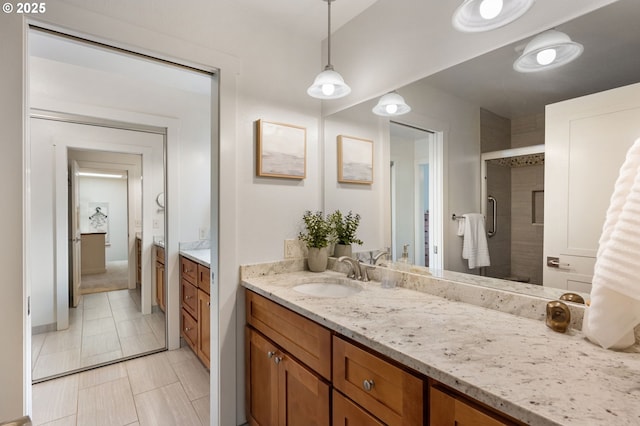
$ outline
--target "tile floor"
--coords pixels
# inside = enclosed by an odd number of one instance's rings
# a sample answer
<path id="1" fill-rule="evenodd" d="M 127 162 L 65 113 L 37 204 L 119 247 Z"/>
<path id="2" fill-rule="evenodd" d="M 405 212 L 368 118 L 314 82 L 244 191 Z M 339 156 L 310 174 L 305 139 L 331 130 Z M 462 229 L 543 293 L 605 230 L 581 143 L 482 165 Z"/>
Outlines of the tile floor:
<path id="1" fill-rule="evenodd" d="M 209 394 L 209 373 L 190 349 L 185 347 L 174 351 L 167 351 L 33 385 L 33 425 L 62 426 L 72 425 L 139 426 L 175 426 L 210 425 Z"/>
<path id="2" fill-rule="evenodd" d="M 144 316 L 140 310 L 139 290 L 121 290 L 115 291 L 83 295 L 78 307 L 70 309 L 69 314 L 70 327 L 66 330 L 32 335 L 32 376 L 34 380 L 92 365 L 165 347 L 165 318 L 161 311 Z"/>

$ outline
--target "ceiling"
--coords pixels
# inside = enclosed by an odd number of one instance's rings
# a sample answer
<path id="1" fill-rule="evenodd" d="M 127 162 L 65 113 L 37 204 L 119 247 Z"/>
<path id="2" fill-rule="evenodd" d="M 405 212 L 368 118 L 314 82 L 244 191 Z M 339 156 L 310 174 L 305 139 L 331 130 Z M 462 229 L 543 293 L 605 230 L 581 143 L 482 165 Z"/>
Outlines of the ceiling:
<path id="1" fill-rule="evenodd" d="M 327 0 L 233 0 L 235 5 L 260 16 L 270 21 L 284 26 L 294 34 L 305 35 L 320 41 L 327 37 Z M 331 19 L 332 33 L 379 0 L 332 0 L 331 7 Z"/>
<path id="2" fill-rule="evenodd" d="M 563 67 L 543 72 L 524 74 L 513 71 L 512 64 L 519 54 L 515 48 L 522 49 L 529 39 L 509 45 L 425 78 L 423 82 L 478 105 L 506 118 L 513 118 L 544 112 L 544 105 L 633 83 L 640 81 L 640 0 L 621 0 L 554 28 L 566 33 L 575 41 L 584 45 L 584 53 L 575 61 Z"/>

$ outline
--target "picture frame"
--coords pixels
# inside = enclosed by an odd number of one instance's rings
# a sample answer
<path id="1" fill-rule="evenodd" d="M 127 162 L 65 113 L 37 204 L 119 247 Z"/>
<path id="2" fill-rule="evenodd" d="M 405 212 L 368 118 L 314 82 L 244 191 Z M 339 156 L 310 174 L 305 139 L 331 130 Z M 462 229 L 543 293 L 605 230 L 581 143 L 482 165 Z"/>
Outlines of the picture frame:
<path id="1" fill-rule="evenodd" d="M 339 135 L 337 144 L 338 152 L 338 182 L 343 183 L 369 184 L 373 184 L 373 141 L 361 138 L 343 135 Z"/>
<path id="2" fill-rule="evenodd" d="M 256 139 L 257 143 L 256 156 L 256 175 L 262 177 L 272 177 L 302 180 L 306 178 L 306 128 L 304 127 L 258 119 L 256 123 Z"/>

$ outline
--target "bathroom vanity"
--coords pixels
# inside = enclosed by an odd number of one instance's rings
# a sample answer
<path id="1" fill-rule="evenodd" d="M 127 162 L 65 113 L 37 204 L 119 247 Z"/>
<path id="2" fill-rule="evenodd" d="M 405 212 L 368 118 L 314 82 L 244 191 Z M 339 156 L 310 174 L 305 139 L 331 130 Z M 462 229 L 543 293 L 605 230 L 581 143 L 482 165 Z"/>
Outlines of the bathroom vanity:
<path id="1" fill-rule="evenodd" d="M 181 335 L 189 346 L 207 368 L 210 368 L 210 265 L 209 261 L 210 255 L 210 249 L 202 249 L 198 250 L 180 250 L 180 267 Z"/>
<path id="2" fill-rule="evenodd" d="M 379 282 L 346 282 L 344 273 L 329 271 L 319 274 L 301 270 L 302 262 L 285 262 L 241 267 L 241 278 L 246 294 L 246 340 L 247 408 L 250 424 L 297 424 L 294 419 L 308 419 L 304 424 L 349 424 L 411 424 L 452 425 L 457 424 L 607 425 L 637 424 L 640 419 L 640 358 L 637 346 L 625 352 L 607 351 L 589 343 L 575 327 L 566 334 L 553 333 L 535 314 L 533 319 L 429 294 L 431 283 L 456 287 L 456 283 L 434 278 L 411 277 L 411 288 L 381 288 Z M 342 297 L 323 297 L 303 293 L 295 287 L 306 283 L 333 283 L 358 287 L 358 291 Z M 534 312 L 547 299 L 529 299 Z M 506 291 L 502 300 L 508 306 L 511 295 Z M 465 291 L 458 287 L 453 293 Z"/>

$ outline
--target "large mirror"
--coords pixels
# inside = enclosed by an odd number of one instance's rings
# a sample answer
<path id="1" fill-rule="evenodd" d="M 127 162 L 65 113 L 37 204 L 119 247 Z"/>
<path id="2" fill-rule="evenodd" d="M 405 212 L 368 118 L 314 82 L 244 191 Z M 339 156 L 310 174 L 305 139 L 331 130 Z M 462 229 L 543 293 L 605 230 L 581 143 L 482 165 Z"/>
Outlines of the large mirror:
<path id="1" fill-rule="evenodd" d="M 167 276 L 170 246 L 166 243 L 171 204 L 167 204 L 167 172 L 168 152 L 178 152 L 176 136 L 179 127 L 183 152 L 190 155 L 189 138 L 199 139 L 202 132 L 193 130 L 205 128 L 204 141 L 209 131 L 204 120 L 210 108 L 211 78 L 208 74 L 57 34 L 33 27 L 29 32 L 29 53 L 30 151 L 28 157 L 32 233 L 29 237 L 29 280 L 31 284 L 32 377 L 35 382 L 166 349 L 167 345 Z"/>
<path id="2" fill-rule="evenodd" d="M 640 16 L 640 6 L 635 0 L 621 0 L 556 27 L 584 46 L 584 53 L 579 59 L 563 67 L 543 72 L 526 74 L 515 72 L 511 66 L 530 38 L 503 47 L 408 85 L 396 89 L 412 107 L 411 113 L 390 120 L 376 117 L 371 111 L 378 99 L 372 99 L 325 118 L 325 208 L 330 211 L 336 209 L 353 209 L 374 217 L 363 221 L 363 230 L 371 237 L 362 249 L 369 251 L 391 247 L 393 258 L 397 258 L 405 242 L 412 245 L 411 257 L 416 265 L 434 265 L 440 255 L 443 269 L 462 279 L 469 274 L 468 281 L 485 285 L 496 285 L 496 281 L 483 279 L 480 275 L 504 279 L 501 285 L 510 290 L 543 295 L 535 288 L 545 284 L 543 271 L 547 266 L 544 254 L 545 212 L 555 208 L 545 204 L 544 166 L 555 153 L 545 152 L 545 105 L 640 82 L 640 57 L 632 53 L 640 50 L 640 38 L 632 31 L 621 31 L 620 28 L 634 28 Z M 334 169 L 335 136 L 342 132 L 379 141 L 376 152 L 380 159 L 374 185 L 366 189 L 336 185 Z M 496 234 L 488 240 L 492 259 L 491 267 L 470 269 L 461 255 L 462 240 L 458 235 L 460 216 L 471 212 L 485 213 L 487 229 Z M 400 181 L 395 170 L 398 144 L 421 138 L 410 134 L 415 130 L 443 137 L 442 151 L 431 157 L 413 145 L 413 175 L 411 181 Z M 444 167 L 443 175 L 432 175 L 427 197 L 436 197 L 425 204 L 425 190 L 413 185 L 431 168 Z M 603 200 L 592 206 L 591 214 L 603 222 L 608 200 Z M 404 208 L 413 210 L 411 217 L 404 219 L 403 225 L 410 223 L 414 230 L 402 229 L 394 219 L 403 216 L 397 211 Z M 394 195 L 403 191 L 412 195 L 403 208 Z M 419 249 L 426 248 L 429 255 L 423 259 Z M 380 229 L 370 233 L 369 226 Z M 588 286 L 576 288 L 588 292 Z M 415 218 L 423 214 L 422 222 Z"/>

